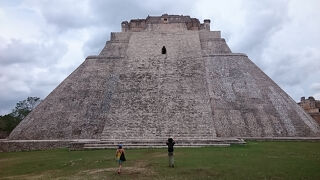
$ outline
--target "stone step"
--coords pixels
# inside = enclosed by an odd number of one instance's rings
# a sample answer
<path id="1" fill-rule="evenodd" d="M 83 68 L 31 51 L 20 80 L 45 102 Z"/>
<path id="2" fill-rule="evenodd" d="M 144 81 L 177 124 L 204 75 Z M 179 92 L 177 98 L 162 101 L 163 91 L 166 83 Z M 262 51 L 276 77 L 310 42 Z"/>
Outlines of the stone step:
<path id="1" fill-rule="evenodd" d="M 84 147 L 99 147 L 110 146 L 115 147 L 119 145 L 117 144 L 111 144 L 101 143 L 99 144 L 85 144 Z M 156 143 L 152 144 L 151 143 L 149 144 L 125 144 L 124 147 L 135 146 L 166 146 L 163 144 Z"/>
<path id="2" fill-rule="evenodd" d="M 125 145 L 124 148 L 127 149 L 144 148 L 167 148 L 167 146 L 162 144 L 163 145 L 157 144 L 134 144 L 130 145 Z M 179 144 L 175 145 L 176 148 L 189 147 L 206 147 L 210 146 L 219 147 L 228 147 L 231 145 L 229 144 L 182 144 L 178 145 Z M 81 149 L 116 149 L 117 147 L 118 146 L 108 144 L 110 145 L 102 144 L 96 145 L 92 144 L 92 146 L 88 145 L 85 146 Z"/>
<path id="3" fill-rule="evenodd" d="M 70 143 L 70 150 L 93 149 L 116 148 L 120 143 L 123 144 L 124 148 L 156 148 L 154 147 L 160 148 L 167 147 L 165 143 L 167 139 L 122 139 L 118 140 L 114 139 L 100 139 L 102 140 L 90 141 L 82 141 L 74 142 Z M 233 138 L 206 139 L 192 139 L 188 138 L 186 139 L 176 139 L 175 142 L 176 142 L 175 147 L 192 147 L 215 146 L 230 146 L 230 144 L 245 144 L 245 141 L 241 139 Z"/>
<path id="4" fill-rule="evenodd" d="M 167 138 L 172 137 L 174 139 L 211 139 L 214 137 L 210 136 L 168 136 L 170 137 L 166 136 L 159 136 L 155 137 L 151 136 L 150 138 L 150 136 L 146 137 L 142 136 L 138 136 L 126 137 L 125 136 L 121 138 L 126 139 L 136 139 L 140 137 L 142 139 L 169 139 Z M 103 136 L 103 135 L 99 138 L 102 139 L 113 139 L 118 137 L 116 136 L 113 137 L 109 136 Z"/>
<path id="5" fill-rule="evenodd" d="M 228 137 L 224 138 L 216 137 L 208 137 L 206 138 L 190 136 L 186 136 L 184 137 L 174 137 L 172 138 L 176 140 L 185 139 L 194 139 L 211 140 L 239 140 L 243 138 L 238 138 Z M 167 137 L 160 137 L 144 138 L 140 138 L 134 137 L 136 138 L 125 138 L 121 140 L 135 140 L 139 139 L 144 140 L 166 140 L 169 138 Z M 118 139 L 114 139 L 106 138 L 108 139 L 99 138 L 102 140 L 120 140 Z"/>
<path id="6" fill-rule="evenodd" d="M 122 144 L 126 145 L 137 144 L 165 144 L 166 141 L 102 141 L 98 142 L 93 142 L 96 144 L 108 144 L 115 145 Z M 245 142 L 243 141 L 208 141 L 196 140 L 192 141 L 188 140 L 189 141 L 175 141 L 177 145 L 178 144 L 222 144 L 226 143 L 237 144 L 245 144 Z M 89 142 L 88 144 L 90 144 Z"/>
<path id="7" fill-rule="evenodd" d="M 213 145 L 217 145 L 222 144 L 220 145 L 230 144 L 228 143 L 200 143 L 196 144 L 175 144 L 175 146 L 198 146 Z M 158 147 L 162 146 L 167 147 L 167 145 L 162 143 L 161 144 L 159 143 L 151 143 L 149 144 L 126 144 L 122 145 L 125 147 L 136 146 L 160 146 Z M 109 146 L 116 147 L 119 145 L 117 144 L 84 144 L 84 147 L 100 147 Z"/>
<path id="8" fill-rule="evenodd" d="M 162 133 L 155 133 L 150 132 L 146 134 L 133 133 L 136 134 L 140 134 L 138 135 L 142 136 L 144 135 L 149 137 L 150 135 L 153 136 L 166 136 L 164 137 L 170 136 L 175 137 L 182 136 L 190 136 L 188 137 L 201 136 L 212 137 L 213 135 L 213 134 L 207 131 L 203 130 L 202 132 L 191 132 L 169 133 L 164 132 Z M 103 136 L 110 136 L 114 135 L 121 134 L 125 136 L 129 136 L 130 135 L 124 134 L 123 130 L 111 130 L 109 131 L 105 131 L 100 134 Z M 128 130 L 126 132 L 132 132 L 135 130 Z M 136 129 L 135 131 L 137 131 Z"/>
<path id="9" fill-rule="evenodd" d="M 175 142 L 178 143 L 199 143 L 203 142 L 210 143 L 224 143 L 222 142 L 239 143 L 244 143 L 245 141 L 241 139 L 235 139 L 237 138 L 230 139 L 232 138 L 224 139 L 211 139 L 193 138 L 183 138 L 179 139 L 175 139 Z M 107 143 L 119 144 L 120 143 L 151 143 L 155 142 L 160 143 L 165 143 L 167 139 L 163 139 L 165 138 L 161 139 L 116 139 L 101 139 L 100 142 Z"/>

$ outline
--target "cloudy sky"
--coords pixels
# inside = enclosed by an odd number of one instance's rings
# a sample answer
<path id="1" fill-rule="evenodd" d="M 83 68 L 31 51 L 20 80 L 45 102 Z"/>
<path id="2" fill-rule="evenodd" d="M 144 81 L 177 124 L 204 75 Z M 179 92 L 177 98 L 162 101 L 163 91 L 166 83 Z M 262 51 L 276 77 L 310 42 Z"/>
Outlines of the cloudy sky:
<path id="1" fill-rule="evenodd" d="M 226 40 L 233 52 L 239 52 L 246 53 L 252 61 L 256 64 L 295 100 L 299 101 L 301 96 L 313 96 L 320 100 L 320 0 L 229 0 L 225 1 L 211 0 L 163 0 L 159 1 L 151 0 L 26 0 L 0 0 L 0 115 L 10 112 L 18 101 L 25 99 L 29 96 L 36 96 L 44 98 L 62 81 L 85 60 L 87 55 L 97 55 L 110 37 L 110 32 L 119 32 L 121 21 L 137 18 L 144 18 L 149 15 L 160 15 L 165 13 L 183 15 L 189 15 L 202 21 L 207 18 L 211 19 L 211 30 L 222 30 L 222 35 Z"/>

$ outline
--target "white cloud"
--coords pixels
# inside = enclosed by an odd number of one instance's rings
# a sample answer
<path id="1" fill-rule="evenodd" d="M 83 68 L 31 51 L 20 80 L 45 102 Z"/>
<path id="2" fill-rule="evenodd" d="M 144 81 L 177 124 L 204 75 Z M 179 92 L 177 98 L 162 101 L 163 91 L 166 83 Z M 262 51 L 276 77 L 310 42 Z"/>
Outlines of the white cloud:
<path id="1" fill-rule="evenodd" d="M 319 53 L 320 45 L 320 36 L 318 32 L 320 32 L 320 25 L 319 21 L 320 13 L 315 7 L 320 7 L 317 5 L 320 5 L 318 1 L 308 1 L 308 3 L 300 1 L 289 1 L 288 6 L 288 20 L 285 21 L 280 29 L 269 36 L 269 44 L 263 48 L 262 57 L 258 63 L 267 74 L 274 80 L 291 96 L 297 101 L 303 96 L 315 96 L 318 92 L 309 87 L 314 83 L 320 83 L 320 59 L 320 51 Z"/>

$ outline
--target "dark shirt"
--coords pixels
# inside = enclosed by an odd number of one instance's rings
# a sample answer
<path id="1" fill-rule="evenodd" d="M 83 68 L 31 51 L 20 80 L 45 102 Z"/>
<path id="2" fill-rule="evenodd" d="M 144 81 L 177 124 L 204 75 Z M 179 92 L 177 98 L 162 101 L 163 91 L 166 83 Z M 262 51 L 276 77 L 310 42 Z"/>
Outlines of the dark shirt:
<path id="1" fill-rule="evenodd" d="M 172 142 L 168 142 L 167 140 L 166 144 L 168 145 L 168 152 L 173 152 L 174 150 L 173 145 L 174 147 L 175 142 L 174 141 Z"/>

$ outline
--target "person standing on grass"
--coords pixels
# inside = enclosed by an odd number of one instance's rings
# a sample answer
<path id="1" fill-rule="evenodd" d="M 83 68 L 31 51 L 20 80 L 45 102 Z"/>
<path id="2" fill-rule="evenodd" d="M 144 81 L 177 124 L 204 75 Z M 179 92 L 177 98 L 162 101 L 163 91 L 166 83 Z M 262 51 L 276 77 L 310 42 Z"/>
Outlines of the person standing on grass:
<path id="1" fill-rule="evenodd" d="M 168 147 L 168 151 L 169 163 L 169 167 L 174 167 L 174 158 L 173 153 L 174 149 L 173 145 L 174 147 L 175 141 L 174 142 L 173 138 L 168 138 L 168 141 L 166 143 Z"/>
<path id="2" fill-rule="evenodd" d="M 120 174 L 121 172 L 122 163 L 125 161 L 126 161 L 126 160 L 124 152 L 124 148 L 123 150 L 121 143 L 120 145 L 119 143 L 118 148 L 116 152 L 116 158 L 118 162 L 119 166 L 117 173 Z"/>

